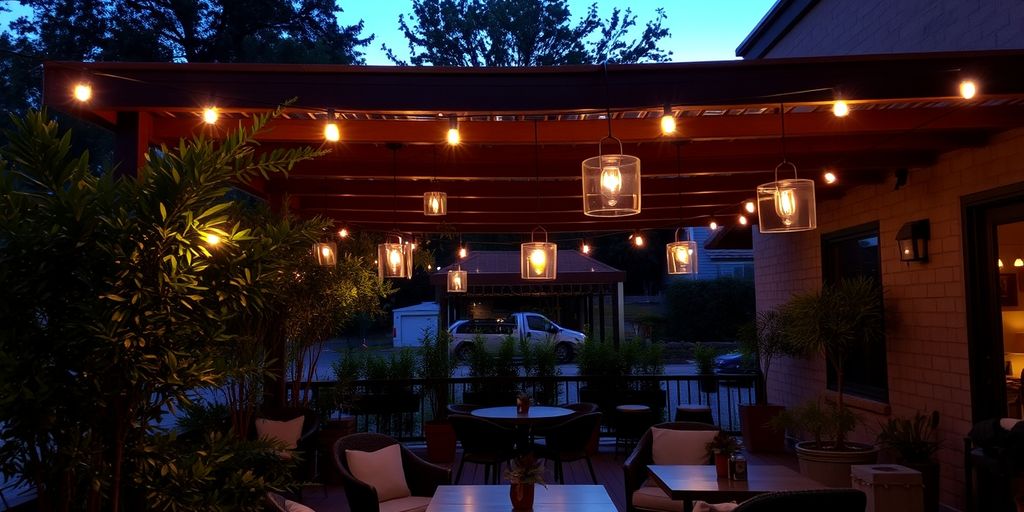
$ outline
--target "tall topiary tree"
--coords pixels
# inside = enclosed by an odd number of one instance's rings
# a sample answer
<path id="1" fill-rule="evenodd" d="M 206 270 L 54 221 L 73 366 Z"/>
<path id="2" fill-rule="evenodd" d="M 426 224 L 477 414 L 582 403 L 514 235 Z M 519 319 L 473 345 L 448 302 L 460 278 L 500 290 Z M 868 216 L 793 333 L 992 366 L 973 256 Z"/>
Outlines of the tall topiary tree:
<path id="1" fill-rule="evenodd" d="M 281 239 L 255 235 L 244 211 L 228 196 L 233 183 L 288 170 L 297 162 L 320 154 L 312 148 L 256 152 L 252 141 L 270 117 L 262 116 L 219 141 L 200 138 L 150 152 L 137 179 L 91 173 L 88 153 L 74 154 L 70 136 L 42 113 L 31 113 L 8 135 L 10 142 L 0 152 L 0 336 L 0 468 L 6 476 L 35 486 L 43 510 L 118 510 L 142 507 L 147 493 L 161 494 L 161 489 L 145 488 L 144 472 L 176 472 L 152 437 L 164 413 L 189 400 L 189 390 L 224 382 L 215 360 L 252 339 L 237 328 L 239 318 L 259 316 L 269 300 Z M 252 502 L 236 508 L 253 508 Z M 244 482 L 250 486 L 270 483 Z"/>

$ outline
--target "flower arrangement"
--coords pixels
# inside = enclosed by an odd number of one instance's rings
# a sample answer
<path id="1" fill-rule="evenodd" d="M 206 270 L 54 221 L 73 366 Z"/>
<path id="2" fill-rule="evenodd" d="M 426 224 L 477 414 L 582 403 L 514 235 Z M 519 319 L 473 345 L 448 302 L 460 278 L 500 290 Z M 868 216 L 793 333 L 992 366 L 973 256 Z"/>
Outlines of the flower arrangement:
<path id="1" fill-rule="evenodd" d="M 734 437 L 723 432 L 719 431 L 711 441 L 706 444 L 706 448 L 709 458 L 716 454 L 723 454 L 727 456 L 740 451 L 741 446 L 738 440 Z"/>
<path id="2" fill-rule="evenodd" d="M 512 484 L 540 484 L 546 486 L 544 479 L 544 466 L 542 461 L 537 459 L 535 455 L 530 453 L 519 456 L 513 459 L 510 464 L 510 468 L 504 472 L 504 477 Z"/>

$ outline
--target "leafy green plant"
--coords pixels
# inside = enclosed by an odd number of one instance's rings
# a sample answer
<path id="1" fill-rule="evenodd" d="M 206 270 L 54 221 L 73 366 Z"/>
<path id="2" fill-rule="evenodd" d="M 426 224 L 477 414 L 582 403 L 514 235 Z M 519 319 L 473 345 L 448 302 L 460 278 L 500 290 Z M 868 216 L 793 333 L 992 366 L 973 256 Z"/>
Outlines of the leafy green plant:
<path id="1" fill-rule="evenodd" d="M 710 442 L 705 445 L 708 456 L 710 458 L 717 453 L 728 455 L 735 453 L 741 450 L 741 446 L 738 440 L 734 437 L 724 432 L 719 431 Z"/>
<path id="2" fill-rule="evenodd" d="M 426 329 L 421 340 L 421 346 L 420 353 L 421 357 L 420 376 L 428 381 L 424 386 L 424 391 L 432 412 L 431 418 L 436 420 L 443 417 L 448 397 L 448 385 L 446 380 L 454 374 L 455 367 L 449 353 L 451 337 L 447 330 L 443 330 L 435 337 L 431 329 Z"/>
<path id="3" fill-rule="evenodd" d="M 696 364 L 697 370 L 699 374 L 712 374 L 715 358 L 718 354 L 715 348 L 705 344 L 699 343 L 695 343 L 693 351 L 693 356 Z"/>
<path id="4" fill-rule="evenodd" d="M 545 485 L 543 461 L 535 457 L 532 452 L 515 458 L 510 461 L 509 468 L 504 472 L 503 476 L 509 483 L 516 484 L 538 484 Z"/>
<path id="5" fill-rule="evenodd" d="M 740 349 L 745 356 L 753 358 L 757 366 L 760 380 L 759 384 L 757 401 L 761 404 L 767 403 L 767 377 L 772 363 L 778 356 L 791 355 L 799 355 L 799 350 L 788 341 L 783 330 L 784 324 L 781 312 L 776 309 L 769 309 L 758 312 L 754 322 L 740 329 L 739 333 Z"/>
<path id="6" fill-rule="evenodd" d="M 835 371 L 837 396 L 836 407 L 838 415 L 845 417 L 844 391 L 845 387 L 845 362 L 856 347 L 869 346 L 879 343 L 883 336 L 882 290 L 872 278 L 858 277 L 825 285 L 818 291 L 796 295 L 782 307 L 781 311 L 784 336 L 792 343 L 797 352 L 823 354 L 827 362 Z M 836 433 L 834 448 L 844 449 L 847 430 L 839 429 Z"/>
<path id="7" fill-rule="evenodd" d="M 525 350 L 533 364 L 528 367 L 524 365 L 524 375 L 541 378 L 536 384 L 534 391 L 534 401 L 541 404 L 551 404 L 555 403 L 560 391 L 560 386 L 554 378 L 562 373 L 558 366 L 557 350 L 553 342 L 546 342 L 526 346 Z M 528 358 L 525 354 L 524 360 Z"/>
<path id="8" fill-rule="evenodd" d="M 793 408 L 787 409 L 771 420 L 770 425 L 778 430 L 787 430 L 796 435 L 813 440 L 817 449 L 830 449 L 841 450 L 845 447 L 838 445 L 838 440 L 843 439 L 856 427 L 860 420 L 853 412 L 846 408 L 841 408 L 834 402 L 822 400 L 812 400 Z"/>
<path id="9" fill-rule="evenodd" d="M 880 430 L 877 436 L 877 441 L 880 446 L 891 451 L 896 455 L 897 461 L 902 464 L 919 464 L 933 461 L 933 457 L 939 447 L 937 432 L 939 417 L 938 411 L 934 411 L 927 415 L 917 411 L 913 418 L 904 418 L 896 417 L 890 418 L 885 422 L 879 424 Z"/>

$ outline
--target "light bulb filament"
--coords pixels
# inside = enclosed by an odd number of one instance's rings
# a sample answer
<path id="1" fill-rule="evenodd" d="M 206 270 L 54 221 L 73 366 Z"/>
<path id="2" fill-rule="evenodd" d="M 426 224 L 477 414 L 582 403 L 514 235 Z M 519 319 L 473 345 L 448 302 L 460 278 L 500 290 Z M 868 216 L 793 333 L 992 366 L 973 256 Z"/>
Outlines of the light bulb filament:
<path id="1" fill-rule="evenodd" d="M 622 178 L 619 166 L 608 166 L 602 168 L 600 179 L 602 195 L 606 199 L 609 206 L 616 206 L 618 199 L 618 195 L 622 187 Z"/>
<path id="2" fill-rule="evenodd" d="M 388 261 L 390 266 L 393 273 L 398 273 L 399 268 L 402 262 L 402 255 L 398 249 L 389 249 Z"/>
<path id="3" fill-rule="evenodd" d="M 791 226 L 797 209 L 796 204 L 795 191 L 790 188 L 778 188 L 775 192 L 775 206 L 776 212 L 782 221 L 787 226 Z"/>

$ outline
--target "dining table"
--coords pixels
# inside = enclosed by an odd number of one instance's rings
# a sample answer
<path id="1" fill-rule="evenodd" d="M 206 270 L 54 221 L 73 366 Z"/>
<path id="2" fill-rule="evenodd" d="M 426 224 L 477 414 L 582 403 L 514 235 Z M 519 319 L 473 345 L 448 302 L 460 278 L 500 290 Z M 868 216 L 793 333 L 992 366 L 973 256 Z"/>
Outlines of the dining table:
<path id="1" fill-rule="evenodd" d="M 684 500 L 683 511 L 692 511 L 693 500 L 702 500 L 709 503 L 733 501 L 741 501 L 760 494 L 778 491 L 790 491 L 824 489 L 830 488 L 788 467 L 780 465 L 747 465 L 747 480 L 734 480 L 718 477 L 715 465 L 648 465 L 648 471 L 653 479 L 673 500 Z"/>
<path id="2" fill-rule="evenodd" d="M 498 406 L 475 409 L 470 412 L 472 416 L 485 419 L 513 428 L 517 432 L 516 451 L 522 455 L 530 450 L 535 426 L 552 424 L 570 417 L 575 411 L 568 408 L 553 406 L 531 406 L 524 412 L 520 412 L 516 406 Z"/>
<path id="3" fill-rule="evenodd" d="M 511 511 L 510 485 L 440 485 L 437 489 L 426 512 L 507 512 Z M 549 485 L 545 486 L 537 484 L 535 490 L 533 512 L 616 512 L 618 511 L 603 485 Z"/>

